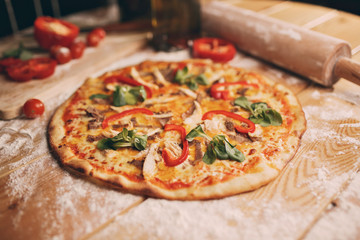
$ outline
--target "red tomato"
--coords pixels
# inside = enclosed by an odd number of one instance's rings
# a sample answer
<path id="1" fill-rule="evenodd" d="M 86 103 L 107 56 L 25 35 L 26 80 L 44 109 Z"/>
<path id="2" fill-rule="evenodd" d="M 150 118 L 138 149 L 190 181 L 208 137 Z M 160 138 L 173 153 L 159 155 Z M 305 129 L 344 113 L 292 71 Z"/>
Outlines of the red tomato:
<path id="1" fill-rule="evenodd" d="M 45 108 L 43 102 L 37 99 L 28 99 L 23 106 L 23 112 L 27 118 L 35 118 L 41 116 L 44 112 Z"/>
<path id="2" fill-rule="evenodd" d="M 16 58 L 10 57 L 2 59 L 0 61 L 0 73 L 6 70 L 6 68 L 10 67 L 11 66 L 19 63 L 23 61 L 21 60 Z"/>
<path id="3" fill-rule="evenodd" d="M 97 34 L 93 32 L 91 32 L 87 35 L 86 42 L 87 40 L 87 45 L 91 47 L 95 47 L 98 46 L 99 42 L 102 40 L 100 36 Z"/>
<path id="4" fill-rule="evenodd" d="M 200 38 L 195 40 L 194 39 L 193 48 L 193 57 L 198 58 L 208 58 L 216 62 L 226 62 L 232 60 L 236 53 L 236 50 L 233 44 L 225 40 L 216 38 Z"/>
<path id="5" fill-rule="evenodd" d="M 61 46 L 62 45 L 55 45 L 50 48 L 50 55 L 60 64 L 64 64 L 70 61 L 71 61 L 72 58 L 71 53 L 69 48 Z"/>
<path id="6" fill-rule="evenodd" d="M 86 47 L 85 43 L 82 41 L 76 41 L 78 42 L 74 42 L 70 47 L 70 50 L 72 58 L 75 59 L 81 58 Z"/>
<path id="7" fill-rule="evenodd" d="M 10 78 L 16 81 L 23 82 L 31 80 L 35 75 L 37 73 L 31 67 L 29 63 L 29 61 L 23 61 L 19 63 L 11 66 L 6 69 L 8 74 Z"/>
<path id="8" fill-rule="evenodd" d="M 79 28 L 75 25 L 71 23 L 58 19 L 50 17 L 43 16 L 37 18 L 34 23 L 34 35 L 40 46 L 46 49 L 50 49 L 51 46 L 55 45 L 59 45 L 69 47 L 74 40 L 78 36 Z"/>
<path id="9" fill-rule="evenodd" d="M 40 57 L 42 58 L 36 58 L 29 60 L 29 63 L 32 69 L 36 72 L 33 78 L 42 79 L 46 78 L 52 75 L 55 71 L 55 70 L 57 63 L 56 61 L 50 58 L 44 57 Z"/>
<path id="10" fill-rule="evenodd" d="M 93 33 L 98 35 L 101 39 L 104 39 L 106 35 L 106 34 L 105 30 L 102 28 L 96 28 L 92 30 Z"/>

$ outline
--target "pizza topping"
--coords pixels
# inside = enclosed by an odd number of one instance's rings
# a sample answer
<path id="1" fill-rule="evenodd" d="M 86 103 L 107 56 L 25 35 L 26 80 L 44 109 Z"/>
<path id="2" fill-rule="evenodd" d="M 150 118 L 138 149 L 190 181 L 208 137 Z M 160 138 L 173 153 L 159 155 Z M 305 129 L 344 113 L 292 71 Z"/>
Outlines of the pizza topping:
<path id="1" fill-rule="evenodd" d="M 191 127 L 193 127 L 200 123 L 202 119 L 201 120 L 202 114 L 202 110 L 200 104 L 196 101 L 194 101 L 192 107 L 187 111 L 192 111 L 190 116 L 189 116 L 185 119 L 184 120 L 184 124 L 189 125 Z"/>
<path id="2" fill-rule="evenodd" d="M 147 94 L 143 86 L 134 86 L 136 87 L 122 86 L 123 87 L 116 86 L 116 88 L 113 94 L 113 105 L 117 107 L 118 107 L 126 105 L 135 105 L 139 101 L 143 102 L 147 98 Z"/>
<path id="3" fill-rule="evenodd" d="M 213 164 L 216 159 L 225 160 L 232 160 L 240 162 L 244 162 L 245 158 L 241 151 L 240 151 L 233 145 L 228 141 L 224 135 L 215 135 L 212 139 L 205 133 L 200 125 L 190 131 L 186 137 L 189 142 L 193 141 L 195 137 L 203 137 L 210 141 L 207 147 L 207 149 L 202 159 L 206 164 Z"/>
<path id="4" fill-rule="evenodd" d="M 139 83 L 144 86 L 146 86 L 150 88 L 158 89 L 159 87 L 155 84 L 144 81 L 141 77 L 139 73 L 134 66 L 133 68 L 132 66 L 130 74 L 132 78 L 133 78 Z"/>
<path id="5" fill-rule="evenodd" d="M 102 128 L 104 128 L 108 127 L 109 122 L 112 122 L 122 118 L 129 115 L 140 113 L 148 115 L 153 115 L 153 112 L 147 109 L 143 108 L 133 108 L 135 109 L 126 110 L 122 112 L 115 114 L 105 119 L 102 123 Z"/>
<path id="6" fill-rule="evenodd" d="M 208 58 L 216 62 L 225 62 L 229 61 L 234 58 L 235 54 L 236 54 L 236 50 L 233 44 L 225 40 L 217 38 L 201 38 L 194 40 L 193 47 L 193 57 L 198 58 Z"/>
<path id="7" fill-rule="evenodd" d="M 114 76 L 107 77 L 104 81 L 105 84 L 114 83 L 124 83 L 133 86 L 143 86 L 145 90 L 147 95 L 146 94 L 147 98 L 151 98 L 152 97 L 152 93 L 151 89 L 147 86 L 131 78 L 127 77 L 123 75 L 112 75 Z"/>
<path id="8" fill-rule="evenodd" d="M 92 106 L 90 106 L 85 110 L 87 115 L 90 117 L 92 117 L 101 121 L 105 118 L 104 117 L 100 111 L 94 107 Z"/>
<path id="9" fill-rule="evenodd" d="M 260 87 L 256 84 L 248 83 L 245 81 L 239 81 L 235 82 L 231 82 L 217 83 L 211 86 L 210 93 L 213 98 L 218 99 L 229 100 L 233 99 L 230 95 L 230 91 L 228 90 L 222 90 L 225 88 L 231 86 L 240 86 L 243 88 L 241 89 L 252 87 L 250 88 L 254 88 L 258 89 Z"/>
<path id="10" fill-rule="evenodd" d="M 201 74 L 196 76 L 193 74 L 189 73 L 189 68 L 186 66 L 182 69 L 177 70 L 177 71 L 173 80 L 174 82 L 179 84 L 182 85 L 187 85 L 191 90 L 195 90 L 198 88 L 198 84 L 203 85 L 207 85 L 210 83 L 204 74 Z"/>
<path id="11" fill-rule="evenodd" d="M 272 125 L 273 126 L 279 126 L 283 123 L 280 113 L 279 113 L 273 109 L 269 108 L 267 104 L 263 102 L 260 102 L 252 103 L 245 97 L 240 97 L 235 100 L 235 105 L 237 105 L 251 112 L 251 116 L 250 116 L 249 120 L 264 127 Z"/>
<path id="12" fill-rule="evenodd" d="M 197 94 L 191 90 L 185 88 L 179 87 L 180 92 L 181 94 L 181 92 L 190 97 L 194 99 L 198 98 L 197 97 Z"/>
<path id="13" fill-rule="evenodd" d="M 261 126 L 257 124 L 255 124 L 256 128 L 255 126 L 255 131 L 251 133 L 250 131 L 248 134 L 248 135 L 252 141 L 261 141 L 262 139 L 263 130 Z"/>
<path id="14" fill-rule="evenodd" d="M 164 131 L 178 131 L 180 134 L 183 147 L 182 154 L 177 158 L 175 158 L 169 154 L 169 152 L 166 147 L 163 149 L 162 156 L 166 165 L 170 167 L 176 166 L 180 164 L 186 160 L 189 154 L 189 150 L 188 141 L 185 139 L 186 135 L 186 129 L 181 126 L 172 124 L 168 124 L 164 126 Z"/>
<path id="15" fill-rule="evenodd" d="M 205 113 L 202 118 L 202 120 L 211 119 L 213 118 L 213 116 L 218 114 L 226 116 L 234 119 L 244 123 L 248 126 L 246 127 L 245 127 L 241 125 L 236 125 L 233 127 L 237 130 L 236 131 L 243 133 L 254 132 L 255 130 L 255 124 L 251 121 L 237 114 L 223 110 L 213 110 L 215 111 L 210 111 Z"/>
<path id="16" fill-rule="evenodd" d="M 137 150 L 141 151 L 145 149 L 147 144 L 147 135 L 138 135 L 136 134 L 137 130 L 136 129 L 130 130 L 125 129 L 127 128 L 123 128 L 122 132 L 118 133 L 115 137 L 111 138 L 106 138 L 102 139 L 97 143 L 97 147 L 102 150 L 107 149 L 111 149 L 115 150 L 119 148 L 126 147 L 132 147 Z"/>
<path id="17" fill-rule="evenodd" d="M 163 85 L 164 86 L 168 86 L 170 84 L 164 77 L 157 67 L 154 67 L 154 68 L 153 72 L 155 77 L 156 77 L 157 82 Z"/>

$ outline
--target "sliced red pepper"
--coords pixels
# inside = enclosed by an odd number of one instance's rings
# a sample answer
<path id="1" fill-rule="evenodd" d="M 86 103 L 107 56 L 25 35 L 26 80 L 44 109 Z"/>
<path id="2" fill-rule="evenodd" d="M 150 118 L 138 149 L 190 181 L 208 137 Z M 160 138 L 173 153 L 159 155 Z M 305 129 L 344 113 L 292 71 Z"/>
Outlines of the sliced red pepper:
<path id="1" fill-rule="evenodd" d="M 115 75 L 107 77 L 104 81 L 105 84 L 112 83 L 124 83 L 133 86 L 143 86 L 147 94 L 147 98 L 151 98 L 152 96 L 152 91 L 150 87 L 143 85 L 135 80 L 135 79 L 128 77 L 127 77 L 123 75 Z"/>
<path id="2" fill-rule="evenodd" d="M 225 40 L 217 38 L 201 38 L 194 40 L 193 47 L 193 57 L 198 58 L 208 58 L 216 62 L 225 62 L 229 61 L 234 58 L 235 54 L 236 54 L 236 50 L 233 44 Z"/>
<path id="3" fill-rule="evenodd" d="M 255 125 L 252 121 L 241 116 L 237 114 L 223 110 L 213 110 L 215 111 L 210 111 L 205 113 L 202 118 L 202 120 L 211 119 L 212 119 L 214 115 L 218 115 L 218 114 L 226 116 L 245 123 L 249 126 L 246 128 L 238 125 L 234 126 L 237 131 L 243 133 L 247 133 L 251 132 L 251 133 L 255 131 Z"/>
<path id="4" fill-rule="evenodd" d="M 57 63 L 56 61 L 50 58 L 46 57 L 42 57 L 40 58 L 36 58 L 29 60 L 29 63 L 31 67 L 35 72 L 34 78 L 41 79 L 47 78 L 48 77 L 52 75 L 55 71 L 55 70 Z"/>
<path id="5" fill-rule="evenodd" d="M 30 80 L 35 76 L 36 72 L 30 65 L 28 59 L 27 61 L 23 61 L 17 64 L 11 66 L 6 69 L 9 76 L 12 79 L 19 82 L 25 82 Z"/>
<path id="6" fill-rule="evenodd" d="M 104 120 L 102 123 L 102 128 L 104 128 L 108 127 L 109 122 L 111 122 L 117 120 L 126 116 L 129 115 L 140 113 L 148 115 L 153 115 L 153 112 L 147 109 L 143 108 L 133 108 L 135 109 L 126 110 L 120 113 L 115 114 L 105 119 Z"/>
<path id="7" fill-rule="evenodd" d="M 41 16 L 36 19 L 34 23 L 34 35 L 40 46 L 45 49 L 49 49 L 53 45 L 59 45 L 69 47 L 78 35 L 79 33 L 79 28 L 75 25 L 71 23 L 58 19 L 50 17 L 45 16 Z"/>
<path id="8" fill-rule="evenodd" d="M 219 83 L 212 85 L 210 92 L 211 96 L 216 99 L 230 100 L 233 98 L 231 98 L 228 90 L 217 90 L 221 87 L 223 87 L 235 85 L 241 85 L 245 87 L 252 87 L 257 89 L 260 87 L 256 84 L 250 83 L 248 83 L 245 81 L 239 81 L 235 82 L 231 82 Z"/>
<path id="9" fill-rule="evenodd" d="M 0 62 L 0 73 L 4 71 L 9 67 L 11 67 L 11 66 L 22 62 L 23 61 L 17 58 L 12 57 L 8 57 L 8 58 L 1 59 Z"/>
<path id="10" fill-rule="evenodd" d="M 47 78 L 47 77 L 51 76 L 54 72 L 57 64 L 55 60 L 46 57 L 42 57 L 40 58 L 36 58 L 24 61 L 22 61 L 7 68 L 7 72 L 11 79 L 15 80 L 16 81 L 23 82 L 28 81 L 34 78 L 41 79 Z"/>
<path id="11" fill-rule="evenodd" d="M 182 126 L 171 124 L 166 124 L 164 128 L 164 131 L 176 131 L 180 132 L 181 136 L 182 146 L 183 144 L 183 149 L 182 153 L 179 158 L 174 158 L 171 156 L 170 155 L 166 148 L 162 150 L 162 156 L 166 165 L 169 167 L 177 166 L 186 160 L 189 154 L 189 148 L 188 141 L 185 139 L 186 135 L 186 130 Z"/>

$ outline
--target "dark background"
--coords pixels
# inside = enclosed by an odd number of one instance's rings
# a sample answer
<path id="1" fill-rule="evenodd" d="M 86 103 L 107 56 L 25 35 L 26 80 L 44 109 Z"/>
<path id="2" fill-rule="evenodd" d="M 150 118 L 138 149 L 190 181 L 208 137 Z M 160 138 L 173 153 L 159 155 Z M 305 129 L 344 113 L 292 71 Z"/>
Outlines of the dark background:
<path id="1" fill-rule="evenodd" d="M 122 21 L 127 21 L 139 18 L 150 17 L 150 0 L 116 0 L 115 3 L 117 3 L 122 11 Z M 10 0 L 12 6 L 14 10 L 15 17 L 18 25 L 19 30 L 26 28 L 32 25 L 36 17 L 36 12 L 32 0 Z M 87 10 L 103 6 L 107 6 L 109 3 L 115 1 L 97 0 L 58 0 L 61 16 L 63 16 L 80 11 Z M 359 15 L 360 15 L 360 0 L 304 0 L 300 2 L 305 2 L 324 6 L 345 11 Z M 12 34 L 12 29 L 10 23 L 5 0 L 0 0 L 0 37 L 3 37 Z M 41 4 L 43 14 L 49 16 L 56 16 L 51 5 L 51 0 L 39 0 Z"/>

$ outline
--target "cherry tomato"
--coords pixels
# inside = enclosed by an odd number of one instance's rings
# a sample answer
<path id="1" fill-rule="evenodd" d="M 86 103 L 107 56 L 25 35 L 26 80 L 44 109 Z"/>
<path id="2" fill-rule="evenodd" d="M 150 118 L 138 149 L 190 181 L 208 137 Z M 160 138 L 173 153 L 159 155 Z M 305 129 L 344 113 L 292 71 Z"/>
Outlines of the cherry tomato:
<path id="1" fill-rule="evenodd" d="M 19 63 L 23 61 L 21 60 L 16 58 L 10 57 L 2 59 L 0 61 L 0 73 L 6 70 L 6 68 L 10 67 L 11 66 Z"/>
<path id="2" fill-rule="evenodd" d="M 70 50 L 72 58 L 75 59 L 81 58 L 86 47 L 85 43 L 82 41 L 76 41 L 78 42 L 74 42 L 70 47 Z"/>
<path id="3" fill-rule="evenodd" d="M 71 53 L 69 48 L 61 46 L 62 45 L 53 45 L 50 49 L 50 55 L 60 64 L 64 64 L 70 61 L 71 61 L 72 58 Z"/>
<path id="4" fill-rule="evenodd" d="M 96 28 L 92 30 L 93 33 L 98 35 L 101 39 L 104 39 L 106 35 L 106 34 L 105 30 L 102 28 Z"/>
<path id="5" fill-rule="evenodd" d="M 193 57 L 198 58 L 208 58 L 216 62 L 225 62 L 229 61 L 234 58 L 235 54 L 236 54 L 236 50 L 233 44 L 225 40 L 217 38 L 201 38 L 194 40 L 193 47 Z"/>
<path id="6" fill-rule="evenodd" d="M 48 77 L 52 75 L 55 71 L 55 70 L 57 63 L 56 61 L 50 58 L 46 57 L 42 57 L 40 58 L 36 58 L 29 60 L 29 63 L 31 67 L 35 72 L 34 78 L 41 79 L 47 78 Z"/>
<path id="7" fill-rule="evenodd" d="M 95 47 L 98 46 L 98 45 L 101 40 L 101 38 L 98 34 L 91 32 L 87 35 L 86 41 L 87 39 L 87 45 L 91 47 Z"/>
<path id="8" fill-rule="evenodd" d="M 41 116 L 44 112 L 45 108 L 43 102 L 38 99 L 28 99 L 23 106 L 23 112 L 27 118 L 31 118 L 32 119 Z"/>
<path id="9" fill-rule="evenodd" d="M 10 78 L 16 81 L 23 82 L 25 82 L 30 80 L 34 77 L 36 73 L 34 69 L 32 69 L 29 63 L 29 61 L 22 61 L 22 62 L 15 64 L 11 66 L 6 69 L 8 74 Z"/>
<path id="10" fill-rule="evenodd" d="M 105 30 L 101 28 L 94 28 L 87 36 L 87 45 L 89 46 L 96 47 L 99 43 L 101 40 L 105 38 L 106 34 Z"/>

